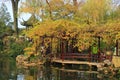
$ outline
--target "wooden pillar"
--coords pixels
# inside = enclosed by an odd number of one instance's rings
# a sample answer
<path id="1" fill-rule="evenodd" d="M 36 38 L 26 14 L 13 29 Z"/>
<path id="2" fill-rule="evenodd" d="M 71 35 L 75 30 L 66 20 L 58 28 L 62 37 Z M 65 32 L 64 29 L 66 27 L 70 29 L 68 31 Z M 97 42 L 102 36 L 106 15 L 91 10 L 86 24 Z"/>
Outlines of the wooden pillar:
<path id="1" fill-rule="evenodd" d="M 61 53 L 61 41 L 62 40 L 58 39 L 57 49 L 57 53 Z"/>
<path id="2" fill-rule="evenodd" d="M 100 36 L 98 36 L 98 51 L 99 49 L 98 53 L 98 57 L 97 55 L 99 63 L 101 61 L 100 56 L 100 50 L 101 52 L 100 45 L 101 47 L 100 42 L 101 44 L 100 40 Z"/>
<path id="3" fill-rule="evenodd" d="M 60 50 L 61 56 L 60 57 L 63 61 L 64 59 L 64 44 L 62 39 L 60 39 Z"/>
<path id="4" fill-rule="evenodd" d="M 62 58 L 62 40 L 60 38 L 60 58 Z"/>
<path id="5" fill-rule="evenodd" d="M 87 64 L 89 65 L 89 71 L 92 71 L 92 65 L 91 64 Z"/>
<path id="6" fill-rule="evenodd" d="M 68 41 L 66 41 L 66 53 L 70 52 L 67 50 L 69 49 L 68 46 Z"/>
<path id="7" fill-rule="evenodd" d="M 71 50 L 73 54 L 74 52 L 74 47 L 73 49 L 74 42 L 73 41 L 74 39 L 72 37 L 72 49 Z"/>
<path id="8" fill-rule="evenodd" d="M 50 47 L 51 45 L 50 49 L 50 53 L 52 53 L 52 47 L 53 37 L 51 37 L 51 40 Z"/>
<path id="9" fill-rule="evenodd" d="M 93 61 L 92 60 L 92 55 L 90 51 L 88 57 L 89 55 L 89 62 Z"/>
<path id="10" fill-rule="evenodd" d="M 116 56 L 119 56 L 118 52 L 119 48 L 118 44 L 118 40 L 116 40 Z"/>
<path id="11" fill-rule="evenodd" d="M 44 46 L 44 36 L 42 36 L 42 44 L 40 45 Z"/>
<path id="12" fill-rule="evenodd" d="M 61 43 L 61 47 L 62 57 L 62 62 L 64 59 L 64 41 L 62 39 Z"/>
<path id="13" fill-rule="evenodd" d="M 100 36 L 98 36 L 98 48 L 100 52 L 100 45 L 101 47 L 100 42 Z"/>

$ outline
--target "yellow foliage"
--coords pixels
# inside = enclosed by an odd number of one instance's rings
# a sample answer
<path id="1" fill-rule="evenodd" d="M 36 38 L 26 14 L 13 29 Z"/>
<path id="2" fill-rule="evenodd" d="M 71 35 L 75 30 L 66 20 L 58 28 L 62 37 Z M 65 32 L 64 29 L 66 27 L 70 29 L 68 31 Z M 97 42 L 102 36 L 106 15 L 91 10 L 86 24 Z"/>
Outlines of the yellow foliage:
<path id="1" fill-rule="evenodd" d="M 35 48 L 33 47 L 28 47 L 24 49 L 25 53 L 25 55 L 31 56 L 29 55 L 35 54 Z"/>
<path id="2" fill-rule="evenodd" d="M 34 80 L 33 76 L 25 75 L 25 80 Z"/>
<path id="3" fill-rule="evenodd" d="M 111 23 L 107 23 L 103 25 L 92 24 L 90 25 L 81 25 L 73 21 L 66 20 L 60 19 L 62 20 L 51 21 L 53 20 L 46 21 L 39 23 L 35 24 L 33 28 L 26 32 L 26 35 L 31 38 L 33 39 L 33 46 L 34 48 L 39 47 L 43 42 L 46 48 L 47 48 L 49 43 L 51 43 L 51 39 L 65 40 L 69 42 L 69 44 L 71 43 L 71 39 L 76 39 L 77 41 L 77 43 L 72 46 L 77 47 L 80 51 L 86 49 L 88 49 L 94 42 L 98 40 L 98 37 L 101 37 L 102 40 L 108 44 L 116 43 L 115 42 L 115 40 L 119 38 L 120 34 L 120 26 L 119 28 L 120 23 L 116 22 Z M 58 41 L 52 40 L 53 45 L 55 48 L 57 44 L 60 44 L 56 42 Z"/>
<path id="4" fill-rule="evenodd" d="M 83 17 L 88 18 L 86 19 L 91 20 L 92 23 L 96 23 L 101 21 L 99 20 L 103 20 L 104 15 L 107 14 L 108 10 L 109 12 L 110 5 L 110 1 L 112 0 L 87 0 L 85 4 L 84 6 L 83 4 L 83 6 L 80 11 L 80 12 L 82 16 Z"/>
<path id="5" fill-rule="evenodd" d="M 25 2 L 20 3 L 22 4 L 19 10 L 21 14 L 23 11 L 24 13 L 28 13 L 35 14 L 39 16 L 40 15 L 40 11 L 42 8 L 40 0 L 25 0 Z"/>
<path id="6" fill-rule="evenodd" d="M 28 47 L 23 50 L 25 51 L 35 51 L 35 49 L 31 47 Z"/>

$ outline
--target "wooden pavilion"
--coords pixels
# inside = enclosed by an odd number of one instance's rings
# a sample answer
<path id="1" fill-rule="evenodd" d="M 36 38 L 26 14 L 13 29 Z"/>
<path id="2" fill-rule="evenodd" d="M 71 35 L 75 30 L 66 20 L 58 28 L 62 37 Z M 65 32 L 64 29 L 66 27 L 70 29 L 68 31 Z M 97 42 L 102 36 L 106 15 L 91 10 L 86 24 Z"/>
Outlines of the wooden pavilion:
<path id="1" fill-rule="evenodd" d="M 68 64 L 74 64 L 78 65 L 83 64 L 91 66 L 99 66 L 97 65 L 102 64 L 100 63 L 106 59 L 110 59 L 108 60 L 112 61 L 112 55 L 107 55 L 105 56 L 101 54 L 103 53 L 98 52 L 98 53 L 93 55 L 96 57 L 94 57 L 95 62 L 93 62 L 93 56 L 92 58 L 93 54 L 92 53 L 90 49 L 89 49 L 86 51 L 79 52 L 77 47 L 73 47 L 73 46 L 76 42 L 76 39 L 75 38 L 71 39 L 72 43 L 70 44 L 68 44 L 68 41 L 63 39 L 61 39 L 51 36 L 46 36 L 46 34 L 43 38 L 43 36 L 41 37 L 43 40 L 42 45 L 44 45 L 45 41 L 44 43 L 45 38 L 49 38 L 47 37 L 51 38 L 51 41 L 46 49 L 46 55 L 50 55 L 51 59 L 51 62 L 54 63 L 58 63 L 63 65 Z M 52 44 L 53 44 L 52 42 L 54 41 L 52 41 L 54 38 L 57 39 L 57 43 L 58 43 L 56 48 L 56 52 L 54 53 L 52 49 L 53 49 L 52 46 L 53 48 Z M 98 46 L 100 49 L 100 39 L 98 36 Z M 109 52 L 110 54 L 112 53 L 110 52 Z"/>
<path id="2" fill-rule="evenodd" d="M 27 28 L 25 29 L 27 30 L 32 27 L 34 26 L 32 25 L 38 21 L 38 19 L 34 16 L 36 15 L 31 15 L 31 16 L 26 22 L 23 18 L 23 21 L 19 23 Z"/>

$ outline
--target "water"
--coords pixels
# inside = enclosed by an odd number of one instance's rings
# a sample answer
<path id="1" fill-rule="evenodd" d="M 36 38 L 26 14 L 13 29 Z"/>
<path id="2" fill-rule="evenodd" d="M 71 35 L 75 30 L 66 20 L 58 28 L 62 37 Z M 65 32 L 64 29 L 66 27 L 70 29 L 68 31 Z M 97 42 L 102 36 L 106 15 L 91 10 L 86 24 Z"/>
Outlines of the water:
<path id="1" fill-rule="evenodd" d="M 49 65 L 39 65 L 35 67 L 23 67 L 20 65 L 16 65 L 16 63 L 14 59 L 10 58 L 9 58 L 3 57 L 5 58 L 0 58 L 0 80 L 120 80 L 120 78 L 116 78 L 112 77 L 113 78 L 99 78 L 99 74 L 95 72 L 89 71 L 81 71 L 76 69 L 72 70 L 74 69 L 70 69 L 67 67 L 68 68 L 57 67 Z"/>

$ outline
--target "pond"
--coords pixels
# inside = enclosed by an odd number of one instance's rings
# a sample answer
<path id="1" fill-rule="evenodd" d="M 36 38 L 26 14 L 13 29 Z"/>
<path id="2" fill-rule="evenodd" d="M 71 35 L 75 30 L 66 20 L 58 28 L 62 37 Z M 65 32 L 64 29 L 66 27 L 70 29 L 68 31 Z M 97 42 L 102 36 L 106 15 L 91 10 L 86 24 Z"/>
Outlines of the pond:
<path id="1" fill-rule="evenodd" d="M 61 67 L 57 66 L 57 67 L 50 65 L 39 65 L 35 67 L 22 67 L 22 65 L 17 65 L 14 59 L 5 57 L 1 57 L 3 58 L 0 58 L 0 80 L 120 80 L 120 77 L 114 78 L 116 77 L 106 78 L 108 77 L 100 78 L 98 73 L 94 71 L 85 71 L 69 68 L 71 69 Z"/>

